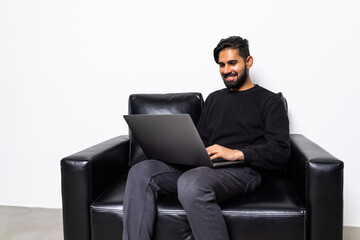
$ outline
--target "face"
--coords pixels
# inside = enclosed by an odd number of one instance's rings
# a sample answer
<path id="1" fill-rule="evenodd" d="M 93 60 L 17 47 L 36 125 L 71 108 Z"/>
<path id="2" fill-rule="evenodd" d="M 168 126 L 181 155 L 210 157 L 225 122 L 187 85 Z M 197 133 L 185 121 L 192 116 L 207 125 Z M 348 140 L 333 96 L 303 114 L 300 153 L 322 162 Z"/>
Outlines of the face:
<path id="1" fill-rule="evenodd" d="M 243 84 L 244 84 L 248 77 L 248 73 L 246 63 L 242 57 L 238 53 L 238 49 L 231 49 L 227 48 L 220 51 L 219 56 L 219 61 L 220 73 L 227 88 L 231 90 L 236 90 L 240 89 Z"/>

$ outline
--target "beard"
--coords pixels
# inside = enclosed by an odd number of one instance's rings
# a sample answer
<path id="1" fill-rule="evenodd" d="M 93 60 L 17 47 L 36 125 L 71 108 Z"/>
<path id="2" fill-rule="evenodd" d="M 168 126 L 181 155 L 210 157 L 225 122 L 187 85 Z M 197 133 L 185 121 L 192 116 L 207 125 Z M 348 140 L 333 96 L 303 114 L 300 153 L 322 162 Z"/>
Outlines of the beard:
<path id="1" fill-rule="evenodd" d="M 236 90 L 240 89 L 240 88 L 245 82 L 248 76 L 248 72 L 245 70 L 243 74 L 240 76 L 236 73 L 232 72 L 228 74 L 222 76 L 225 85 L 228 89 L 233 91 Z M 225 80 L 228 75 L 235 75 L 238 77 L 235 80 L 231 81 L 227 81 Z"/>

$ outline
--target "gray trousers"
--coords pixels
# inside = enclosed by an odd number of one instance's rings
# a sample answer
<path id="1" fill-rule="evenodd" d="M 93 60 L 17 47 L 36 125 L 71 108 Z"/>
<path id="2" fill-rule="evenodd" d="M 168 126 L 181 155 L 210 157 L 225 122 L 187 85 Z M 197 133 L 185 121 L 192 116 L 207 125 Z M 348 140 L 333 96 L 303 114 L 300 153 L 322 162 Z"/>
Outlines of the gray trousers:
<path id="1" fill-rule="evenodd" d="M 155 160 L 147 160 L 137 164 L 130 169 L 126 185 L 123 208 L 124 223 L 123 240 L 148 240 L 152 239 L 157 213 L 157 208 L 156 204 L 159 194 L 169 195 L 172 194 L 177 194 L 178 198 L 187 214 L 188 220 L 194 236 L 195 240 L 228 240 L 229 236 L 224 218 L 218 203 L 229 199 L 255 190 L 261 183 L 261 174 L 257 171 L 246 166 L 238 166 L 217 168 L 199 167 L 186 170 Z"/>

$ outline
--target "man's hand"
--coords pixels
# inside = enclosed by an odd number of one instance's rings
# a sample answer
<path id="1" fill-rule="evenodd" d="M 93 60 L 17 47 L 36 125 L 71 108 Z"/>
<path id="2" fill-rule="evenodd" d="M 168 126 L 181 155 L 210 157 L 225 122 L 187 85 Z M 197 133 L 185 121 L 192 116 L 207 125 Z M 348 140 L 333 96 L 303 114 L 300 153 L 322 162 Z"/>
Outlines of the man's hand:
<path id="1" fill-rule="evenodd" d="M 242 151 L 238 150 L 233 150 L 216 144 L 206 148 L 207 152 L 210 157 L 211 160 L 218 158 L 222 158 L 226 160 L 231 161 L 244 160 L 244 155 Z"/>

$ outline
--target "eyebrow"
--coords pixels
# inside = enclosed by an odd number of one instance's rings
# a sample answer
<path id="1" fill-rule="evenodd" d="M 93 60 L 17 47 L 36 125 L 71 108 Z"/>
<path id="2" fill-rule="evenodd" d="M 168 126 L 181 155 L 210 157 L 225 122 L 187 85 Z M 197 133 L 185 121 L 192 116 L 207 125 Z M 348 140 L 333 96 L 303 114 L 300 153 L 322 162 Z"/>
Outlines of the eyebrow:
<path id="1" fill-rule="evenodd" d="M 237 59 L 231 59 L 233 60 L 229 60 L 227 63 L 230 64 L 236 63 L 239 62 Z M 222 64 L 224 65 L 225 63 L 223 62 L 219 62 L 219 65 Z"/>

